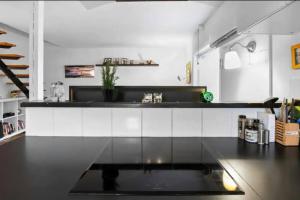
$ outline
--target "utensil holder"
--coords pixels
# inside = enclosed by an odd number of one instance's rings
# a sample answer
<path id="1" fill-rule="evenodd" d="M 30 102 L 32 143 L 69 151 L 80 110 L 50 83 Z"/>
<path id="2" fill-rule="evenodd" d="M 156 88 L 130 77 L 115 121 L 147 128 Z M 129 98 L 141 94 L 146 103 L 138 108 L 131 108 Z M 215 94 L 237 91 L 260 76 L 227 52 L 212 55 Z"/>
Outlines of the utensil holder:
<path id="1" fill-rule="evenodd" d="M 299 146 L 299 124 L 295 123 L 285 123 L 277 120 L 276 123 L 275 134 L 276 132 L 275 141 L 278 143 L 285 146 Z"/>

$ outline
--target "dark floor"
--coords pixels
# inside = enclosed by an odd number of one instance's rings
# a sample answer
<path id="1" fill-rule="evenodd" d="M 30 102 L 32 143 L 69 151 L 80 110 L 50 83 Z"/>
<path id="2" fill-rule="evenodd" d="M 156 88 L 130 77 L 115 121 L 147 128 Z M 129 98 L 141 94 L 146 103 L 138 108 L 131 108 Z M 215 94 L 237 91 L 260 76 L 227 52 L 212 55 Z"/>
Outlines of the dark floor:
<path id="1" fill-rule="evenodd" d="M 267 147 L 262 148 L 257 145 L 242 142 L 235 138 L 203 138 L 202 142 L 220 161 L 223 165 L 235 179 L 246 193 L 244 196 L 234 196 L 174 197 L 114 197 L 92 196 L 73 196 L 68 193 L 84 170 L 96 159 L 107 143 L 107 138 L 77 138 L 55 137 L 22 137 L 18 139 L 0 146 L 0 200 L 63 200 L 92 199 L 182 199 L 228 199 L 232 200 L 237 199 L 246 199 L 253 200 L 257 199 L 276 200 L 296 200 L 300 199 L 300 148 L 296 147 L 285 148 L 279 145 L 272 144 Z"/>

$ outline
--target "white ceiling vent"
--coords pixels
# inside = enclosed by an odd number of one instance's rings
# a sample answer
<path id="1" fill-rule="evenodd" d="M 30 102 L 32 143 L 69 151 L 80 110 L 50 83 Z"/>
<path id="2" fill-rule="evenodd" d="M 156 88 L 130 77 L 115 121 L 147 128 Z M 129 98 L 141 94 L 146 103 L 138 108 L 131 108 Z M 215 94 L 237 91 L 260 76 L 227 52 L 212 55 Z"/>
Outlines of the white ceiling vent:
<path id="1" fill-rule="evenodd" d="M 81 4 L 88 10 L 90 10 L 104 5 L 107 4 L 115 3 L 116 2 L 111 0 L 109 1 L 80 1 Z"/>

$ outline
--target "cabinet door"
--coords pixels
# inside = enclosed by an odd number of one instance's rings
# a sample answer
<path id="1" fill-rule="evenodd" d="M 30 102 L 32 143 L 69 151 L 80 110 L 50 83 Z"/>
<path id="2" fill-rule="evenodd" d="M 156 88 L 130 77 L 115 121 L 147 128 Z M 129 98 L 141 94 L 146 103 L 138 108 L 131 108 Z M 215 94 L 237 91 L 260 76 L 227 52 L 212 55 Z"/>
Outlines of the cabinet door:
<path id="1" fill-rule="evenodd" d="M 26 136 L 53 136 L 54 134 L 54 117 L 53 108 L 26 108 Z"/>
<path id="2" fill-rule="evenodd" d="M 172 114 L 172 110 L 167 108 L 146 108 L 142 110 L 142 136 L 145 137 L 171 137 L 172 135 L 172 127 L 171 122 Z"/>
<path id="3" fill-rule="evenodd" d="M 233 136 L 232 129 L 232 119 L 231 108 L 228 109 L 224 108 L 206 108 L 208 109 L 203 109 L 203 137 L 231 137 Z"/>
<path id="4" fill-rule="evenodd" d="M 104 137 L 111 136 L 111 109 L 109 108 L 86 108 L 82 109 L 83 136 L 98 137 Z"/>
<path id="5" fill-rule="evenodd" d="M 54 111 L 54 136 L 82 136 L 82 109 L 80 108 L 55 108 Z"/>
<path id="6" fill-rule="evenodd" d="M 112 136 L 117 137 L 141 137 L 141 109 L 133 108 L 115 108 L 113 109 L 112 110 Z"/>
<path id="7" fill-rule="evenodd" d="M 179 108 L 177 109 L 173 109 L 173 137 L 201 137 L 202 131 L 202 109 L 196 108 Z"/>

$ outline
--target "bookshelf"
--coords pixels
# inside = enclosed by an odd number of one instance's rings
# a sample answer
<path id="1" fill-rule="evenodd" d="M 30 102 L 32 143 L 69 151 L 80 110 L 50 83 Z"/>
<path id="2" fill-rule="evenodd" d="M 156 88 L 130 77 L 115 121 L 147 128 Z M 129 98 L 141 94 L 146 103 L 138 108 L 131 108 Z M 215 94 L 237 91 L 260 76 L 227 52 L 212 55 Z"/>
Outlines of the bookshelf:
<path id="1" fill-rule="evenodd" d="M 0 141 L 2 141 L 17 135 L 21 133 L 25 132 L 25 122 L 26 118 L 25 113 L 25 109 L 21 108 L 20 104 L 25 101 L 27 101 L 28 100 L 24 97 L 20 98 L 18 98 L 0 99 Z M 14 115 L 8 116 L 4 116 L 5 113 L 14 113 Z"/>

